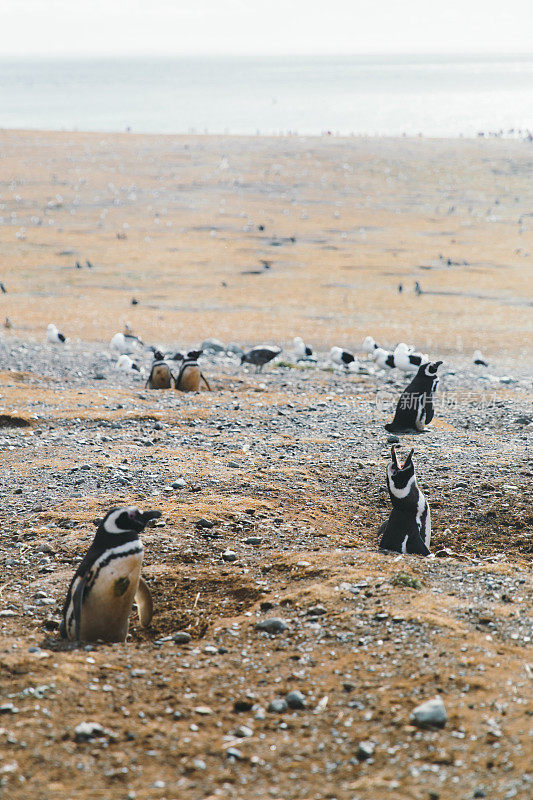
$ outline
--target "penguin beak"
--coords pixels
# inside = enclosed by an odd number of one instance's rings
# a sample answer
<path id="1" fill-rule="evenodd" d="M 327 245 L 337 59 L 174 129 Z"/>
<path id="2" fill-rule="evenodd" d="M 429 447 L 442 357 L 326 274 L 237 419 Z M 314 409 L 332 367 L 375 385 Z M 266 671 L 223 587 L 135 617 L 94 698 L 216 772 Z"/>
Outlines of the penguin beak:
<path id="1" fill-rule="evenodd" d="M 406 459 L 404 463 L 403 468 L 404 469 L 408 466 L 412 464 L 412 457 L 414 453 L 414 448 L 412 448 Z"/>
<path id="2" fill-rule="evenodd" d="M 396 445 L 391 446 L 391 456 L 394 466 L 398 469 L 400 468 L 399 467 L 397 459 L 396 449 Z"/>
<path id="3" fill-rule="evenodd" d="M 144 527 L 151 521 L 160 518 L 162 515 L 160 511 L 154 510 L 150 510 L 148 511 L 139 513 L 139 520 Z"/>

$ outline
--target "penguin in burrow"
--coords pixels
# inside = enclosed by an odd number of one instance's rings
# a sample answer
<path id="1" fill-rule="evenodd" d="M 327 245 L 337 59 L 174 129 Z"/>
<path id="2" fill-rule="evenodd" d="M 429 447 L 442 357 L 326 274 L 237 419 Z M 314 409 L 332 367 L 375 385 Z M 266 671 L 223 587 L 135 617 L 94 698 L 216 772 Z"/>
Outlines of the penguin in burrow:
<path id="1" fill-rule="evenodd" d="M 141 627 L 148 627 L 154 614 L 150 590 L 140 575 L 144 551 L 139 535 L 150 521 L 161 517 L 161 512 L 152 510 L 142 513 L 135 505 L 111 509 L 99 523 L 94 539 L 71 581 L 62 611 L 62 619 L 59 630 L 61 638 L 77 641 L 91 641 L 122 642 L 126 639 L 133 602 L 137 604 Z"/>
<path id="2" fill-rule="evenodd" d="M 391 461 L 387 467 L 387 486 L 393 508 L 388 519 L 380 528 L 378 534 L 380 536 L 379 549 L 392 551 L 408 554 L 430 555 L 431 523 L 430 509 L 427 501 L 417 482 L 412 458 L 414 450 L 413 448 L 402 466 L 398 462 L 395 444 L 391 449 Z"/>

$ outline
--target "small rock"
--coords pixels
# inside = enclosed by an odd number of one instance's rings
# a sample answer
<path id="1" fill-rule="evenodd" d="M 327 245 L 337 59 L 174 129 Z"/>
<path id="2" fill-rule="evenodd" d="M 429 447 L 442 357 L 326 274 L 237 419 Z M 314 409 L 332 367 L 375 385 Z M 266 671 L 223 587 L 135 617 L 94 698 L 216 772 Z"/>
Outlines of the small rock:
<path id="1" fill-rule="evenodd" d="M 257 536 L 250 536 L 252 537 L 247 537 L 244 541 L 245 544 L 254 545 L 260 545 L 262 542 L 262 538 Z"/>
<path id="2" fill-rule="evenodd" d="M 227 466 L 231 468 L 239 468 L 240 466 L 241 465 L 237 462 L 232 460 L 232 461 L 227 462 Z"/>
<path id="3" fill-rule="evenodd" d="M 236 552 L 229 549 L 226 549 L 222 554 L 222 559 L 226 562 L 232 562 L 237 560 L 237 554 Z"/>
<path id="4" fill-rule="evenodd" d="M 217 353 L 224 352 L 226 349 L 225 345 L 219 340 L 213 337 L 210 337 L 202 342 L 201 349 L 207 352 Z"/>
<path id="5" fill-rule="evenodd" d="M 173 635 L 173 639 L 175 643 L 179 644 L 183 644 L 191 642 L 191 635 L 184 631 L 178 631 Z"/>
<path id="6" fill-rule="evenodd" d="M 253 700 L 245 698 L 243 699 L 239 699 L 234 702 L 233 709 L 235 713 L 244 713 L 248 712 L 252 709 L 253 705 Z"/>
<path id="7" fill-rule="evenodd" d="M 75 740 L 77 742 L 86 742 L 98 737 L 102 737 L 106 735 L 104 728 L 98 723 L 86 722 L 82 722 L 74 728 Z"/>
<path id="8" fill-rule="evenodd" d="M 237 760 L 242 760 L 243 758 L 243 753 L 238 749 L 234 747 L 229 747 L 226 752 L 226 756 L 228 759 Z"/>
<path id="9" fill-rule="evenodd" d="M 410 720 L 416 725 L 422 728 L 435 727 L 440 728 L 444 727 L 447 721 L 447 714 L 444 703 L 441 697 L 438 696 L 416 707 L 413 711 Z"/>
<path id="10" fill-rule="evenodd" d="M 13 703 L 5 703 L 1 705 L 0 706 L 0 714 L 14 714 L 18 713 L 19 709 L 15 707 Z"/>
<path id="11" fill-rule="evenodd" d="M 270 634 L 277 634 L 285 631 L 288 627 L 287 623 L 281 618 L 272 617 L 261 621 L 256 624 L 255 628 L 260 631 L 264 631 Z"/>
<path id="12" fill-rule="evenodd" d="M 200 715 L 209 715 L 213 713 L 212 709 L 210 707 L 206 706 L 198 706 L 194 708 L 195 713 L 199 714 Z"/>
<path id="13" fill-rule="evenodd" d="M 368 740 L 359 742 L 357 750 L 357 758 L 360 760 L 365 760 L 370 758 L 373 756 L 375 749 L 375 743 Z"/>
<path id="14" fill-rule="evenodd" d="M 280 698 L 272 701 L 268 704 L 267 711 L 274 713 L 281 713 L 285 712 L 288 708 L 288 704 L 285 699 Z"/>
<path id="15" fill-rule="evenodd" d="M 325 607 L 321 605 L 317 605 L 312 607 L 308 608 L 307 612 L 306 612 L 308 616 L 319 616 L 323 615 L 327 613 L 327 611 Z"/>
<path id="16" fill-rule="evenodd" d="M 177 489 L 184 488 L 187 484 L 186 480 L 182 477 L 180 477 L 175 481 L 171 484 L 173 489 Z"/>
<path id="17" fill-rule="evenodd" d="M 193 762 L 193 767 L 198 770 L 205 770 L 207 767 L 206 762 L 201 759 L 194 759 Z"/>
<path id="18" fill-rule="evenodd" d="M 163 425 L 160 421 L 156 421 L 154 424 L 154 429 L 157 430 L 163 430 Z"/>
<path id="19" fill-rule="evenodd" d="M 235 729 L 234 735 L 240 738 L 248 738 L 253 736 L 253 731 L 249 726 L 243 725 Z"/>
<path id="20" fill-rule="evenodd" d="M 206 529 L 210 529 L 214 527 L 215 523 L 207 520 L 203 518 L 200 518 L 196 523 L 196 527 Z"/>
<path id="21" fill-rule="evenodd" d="M 395 435 L 389 435 L 387 438 L 387 442 L 390 444 L 395 443 L 399 443 L 400 441 L 399 437 Z"/>
<path id="22" fill-rule="evenodd" d="M 306 704 L 306 700 L 304 694 L 298 690 L 293 690 L 286 695 L 285 699 L 287 704 L 289 708 L 294 709 L 301 709 L 305 708 Z"/>

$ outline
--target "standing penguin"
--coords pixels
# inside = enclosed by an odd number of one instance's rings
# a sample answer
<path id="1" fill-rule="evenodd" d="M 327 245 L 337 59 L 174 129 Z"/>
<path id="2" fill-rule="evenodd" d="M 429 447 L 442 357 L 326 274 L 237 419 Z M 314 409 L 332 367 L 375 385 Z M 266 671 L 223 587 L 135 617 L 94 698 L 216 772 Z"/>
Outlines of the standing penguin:
<path id="1" fill-rule="evenodd" d="M 385 425 L 385 429 L 391 432 L 410 430 L 423 431 L 426 425 L 430 423 L 434 415 L 433 401 L 439 381 L 437 374 L 438 367 L 444 362 L 438 361 L 431 363 L 424 363 L 420 366 L 416 375 L 400 396 L 392 423 Z"/>
<path id="2" fill-rule="evenodd" d="M 154 352 L 154 359 L 149 376 L 145 385 L 145 388 L 156 389 L 168 389 L 174 387 L 174 382 L 171 370 L 169 366 L 165 360 L 163 354 L 159 351 Z"/>
<path id="3" fill-rule="evenodd" d="M 379 532 L 380 537 L 379 548 L 404 553 L 424 555 L 430 555 L 431 521 L 429 505 L 417 482 L 412 458 L 414 450 L 412 449 L 402 467 L 398 463 L 395 446 L 391 450 L 392 459 L 387 468 L 387 485 L 393 508 L 388 520 L 380 527 Z"/>
<path id="4" fill-rule="evenodd" d="M 161 516 L 159 511 L 140 512 L 138 508 L 132 506 L 111 509 L 100 522 L 94 540 L 78 568 L 69 587 L 63 609 L 60 636 L 68 640 L 124 642 L 128 632 L 130 614 L 134 600 L 138 606 L 140 622 L 144 628 L 150 624 L 153 611 L 151 593 L 140 575 L 144 549 L 139 537 L 148 522 Z"/>
<path id="5" fill-rule="evenodd" d="M 200 350 L 198 351 L 189 351 L 186 356 L 182 361 L 178 375 L 175 380 L 175 389 L 185 392 L 199 391 L 203 382 L 208 391 L 211 391 L 211 387 L 201 371 L 197 360 L 204 351 Z"/>

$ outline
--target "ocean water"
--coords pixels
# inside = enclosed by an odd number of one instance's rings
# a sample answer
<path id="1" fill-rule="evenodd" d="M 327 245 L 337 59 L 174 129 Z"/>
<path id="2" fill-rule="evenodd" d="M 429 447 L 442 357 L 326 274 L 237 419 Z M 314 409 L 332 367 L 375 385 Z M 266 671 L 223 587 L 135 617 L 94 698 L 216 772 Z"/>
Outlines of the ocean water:
<path id="1" fill-rule="evenodd" d="M 493 56 L 456 56 L 240 58 L 162 58 L 55 60 L 0 60 L 0 128 L 68 130 L 186 133 L 276 134 L 292 132 L 311 136 L 329 131 L 344 135 L 419 135 L 443 137 L 474 136 L 479 132 L 533 130 L 533 56 Z"/>

